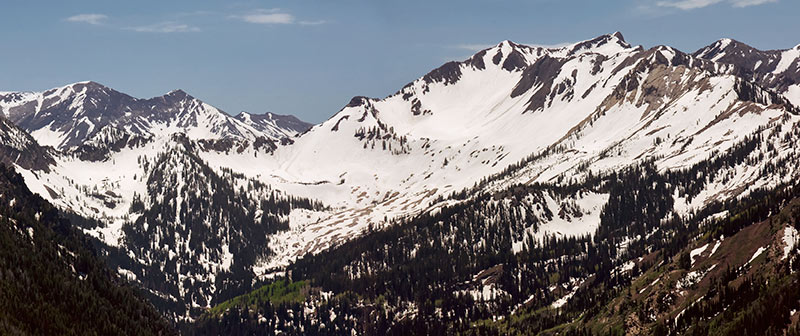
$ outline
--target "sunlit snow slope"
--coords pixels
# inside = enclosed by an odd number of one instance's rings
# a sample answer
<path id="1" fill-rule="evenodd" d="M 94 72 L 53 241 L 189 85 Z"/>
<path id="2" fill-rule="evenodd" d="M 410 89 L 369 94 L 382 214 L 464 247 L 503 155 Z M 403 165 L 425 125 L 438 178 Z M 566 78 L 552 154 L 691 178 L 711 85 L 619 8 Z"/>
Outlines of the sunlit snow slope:
<path id="1" fill-rule="evenodd" d="M 301 210 L 292 216 L 292 230 L 280 234 L 281 254 L 268 265 L 278 266 L 308 252 L 314 252 L 355 235 L 370 225 L 381 226 L 386 218 L 398 218 L 428 209 L 436 198 L 470 187 L 520 161 L 523 167 L 492 183 L 494 189 L 512 183 L 551 182 L 609 171 L 645 160 L 656 160 L 661 168 L 678 168 L 708 158 L 712 151 L 723 151 L 766 124 L 794 109 L 785 98 L 737 76 L 736 66 L 697 58 L 664 45 L 647 50 L 627 44 L 618 33 L 556 49 L 529 47 L 505 41 L 462 62 L 449 62 L 384 99 L 355 97 L 340 112 L 295 140 L 293 145 L 278 148 L 272 157 L 255 156 L 246 152 L 233 159 L 231 155 L 212 152 L 201 155 L 213 165 L 230 168 L 265 181 L 291 194 L 316 198 L 336 208 L 332 213 L 307 213 Z M 592 226 L 587 226 L 579 233 L 592 233 Z"/>

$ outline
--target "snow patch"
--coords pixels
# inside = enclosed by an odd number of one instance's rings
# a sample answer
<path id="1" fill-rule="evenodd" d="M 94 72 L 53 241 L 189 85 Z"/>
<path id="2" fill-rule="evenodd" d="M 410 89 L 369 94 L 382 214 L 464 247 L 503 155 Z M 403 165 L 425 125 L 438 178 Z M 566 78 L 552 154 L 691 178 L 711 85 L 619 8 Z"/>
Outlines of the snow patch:
<path id="1" fill-rule="evenodd" d="M 796 106 L 800 106 L 800 84 L 797 84 L 790 86 L 784 94 L 784 95 L 792 104 Z"/>
<path id="2" fill-rule="evenodd" d="M 784 230 L 782 239 L 784 244 L 783 253 L 781 260 L 785 260 L 789 256 L 790 252 L 794 249 L 798 241 L 798 230 L 791 226 L 787 226 Z"/>
<path id="3" fill-rule="evenodd" d="M 67 133 L 56 131 L 51 129 L 52 121 L 49 125 L 38 129 L 30 133 L 33 138 L 42 146 L 50 146 L 56 148 L 58 148 L 60 144 L 62 144 L 67 137 Z"/>
<path id="4" fill-rule="evenodd" d="M 724 238 L 722 235 L 720 238 L 715 244 L 712 248 L 711 252 L 709 255 L 709 257 L 713 256 L 714 254 L 721 245 L 724 239 Z"/>
<path id="5" fill-rule="evenodd" d="M 747 265 L 751 263 L 754 260 L 761 254 L 765 251 L 766 251 L 766 248 L 764 247 L 759 247 L 755 252 L 748 262 L 744 265 Z"/>
<path id="6" fill-rule="evenodd" d="M 775 74 L 779 74 L 784 72 L 790 68 L 795 62 L 797 62 L 800 57 L 800 50 L 796 49 L 791 49 L 784 51 L 781 55 L 780 61 L 774 71 Z"/>
<path id="7" fill-rule="evenodd" d="M 135 281 L 137 278 L 136 274 L 129 270 L 123 268 L 119 268 L 118 271 L 118 272 L 120 275 L 121 276 L 127 280 L 131 281 Z"/>
<path id="8" fill-rule="evenodd" d="M 574 296 L 578 289 L 576 286 L 571 292 L 560 298 L 551 304 L 551 307 L 555 308 L 559 308 L 566 304 L 570 298 Z"/>
<path id="9" fill-rule="evenodd" d="M 708 247 L 709 245 L 708 243 L 704 245 L 691 251 L 690 254 L 691 265 L 693 266 L 696 262 L 695 258 L 699 257 Z"/>

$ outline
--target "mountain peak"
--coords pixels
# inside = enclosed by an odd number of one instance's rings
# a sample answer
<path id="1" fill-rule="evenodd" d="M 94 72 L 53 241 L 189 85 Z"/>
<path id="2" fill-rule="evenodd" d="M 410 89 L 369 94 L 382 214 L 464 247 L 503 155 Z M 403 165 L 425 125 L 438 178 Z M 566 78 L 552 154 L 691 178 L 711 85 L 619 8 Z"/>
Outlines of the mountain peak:
<path id="1" fill-rule="evenodd" d="M 621 32 L 617 31 L 610 35 L 611 36 L 622 42 L 623 42 L 627 43 L 624 38 L 623 34 Z"/>
<path id="2" fill-rule="evenodd" d="M 631 47 L 631 46 L 625 39 L 622 33 L 618 31 L 611 34 L 609 34 L 602 36 L 606 39 L 606 43 L 611 43 L 627 48 Z"/>
<path id="3" fill-rule="evenodd" d="M 749 54 L 755 52 L 762 52 L 746 44 L 731 38 L 722 38 L 707 46 L 700 49 L 693 54 L 696 57 L 710 59 L 716 61 L 732 53 L 742 53 Z"/>
<path id="4" fill-rule="evenodd" d="M 717 41 L 717 43 L 724 46 L 723 49 L 726 48 L 743 49 L 748 50 L 759 51 L 761 51 L 747 44 L 737 40 L 729 38 L 723 38 Z"/>
<path id="5" fill-rule="evenodd" d="M 354 96 L 346 106 L 347 107 L 356 107 L 368 104 L 370 100 L 374 100 L 373 99 L 368 97 L 362 96 Z"/>
<path id="6" fill-rule="evenodd" d="M 499 43 L 498 43 L 496 47 L 501 48 L 516 48 L 520 46 L 520 44 L 518 44 L 510 40 L 504 40 Z"/>
<path id="7" fill-rule="evenodd" d="M 196 98 L 192 96 L 183 90 L 181 89 L 176 89 L 169 92 L 160 98 L 167 99 L 165 100 L 172 101 L 182 101 L 195 100 Z"/>
<path id="8" fill-rule="evenodd" d="M 56 90 L 61 90 L 70 88 L 74 90 L 75 92 L 79 92 L 85 89 L 88 91 L 106 90 L 110 90 L 110 88 L 98 82 L 89 80 L 90 81 L 83 81 L 70 84 L 63 87 L 49 90 L 49 91 Z"/>
<path id="9" fill-rule="evenodd" d="M 105 86 L 95 81 L 89 80 L 87 81 L 81 81 L 74 83 L 68 86 L 84 85 L 89 86 Z"/>
<path id="10" fill-rule="evenodd" d="M 618 31 L 613 33 L 601 35 L 595 38 L 587 41 L 597 42 L 602 45 L 602 44 L 606 44 L 610 43 L 615 44 L 626 47 L 631 47 L 626 41 L 622 33 Z"/>
<path id="11" fill-rule="evenodd" d="M 167 93 L 166 96 L 177 97 L 182 97 L 191 96 L 183 90 L 181 89 L 176 89 Z"/>
<path id="12" fill-rule="evenodd" d="M 619 32 L 614 32 L 616 33 L 602 35 L 595 38 L 574 44 L 569 52 L 572 55 L 577 54 L 583 51 L 594 52 L 605 54 L 614 54 L 633 47 L 625 41 L 623 35 Z"/>
<path id="13" fill-rule="evenodd" d="M 733 43 L 737 42 L 737 41 L 730 38 L 722 38 L 717 41 L 716 40 L 716 44 L 724 48 Z"/>

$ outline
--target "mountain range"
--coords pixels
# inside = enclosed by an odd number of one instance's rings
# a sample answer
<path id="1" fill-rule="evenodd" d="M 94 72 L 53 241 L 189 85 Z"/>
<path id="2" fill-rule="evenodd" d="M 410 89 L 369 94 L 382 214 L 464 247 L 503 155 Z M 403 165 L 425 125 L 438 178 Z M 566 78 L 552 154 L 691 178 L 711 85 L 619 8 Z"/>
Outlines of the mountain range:
<path id="1" fill-rule="evenodd" d="M 619 32 L 557 48 L 536 47 L 504 41 L 463 61 L 447 62 L 385 98 L 354 97 L 328 120 L 313 126 L 289 115 L 240 113 L 234 117 L 180 90 L 150 99 L 135 98 L 94 82 L 81 82 L 41 92 L 0 92 L 0 160 L 23 176 L 27 187 L 61 210 L 104 256 L 105 262 L 186 334 L 240 333 L 264 329 L 294 333 L 429 334 L 435 332 L 475 334 L 540 333 L 613 333 L 623 329 L 680 334 L 727 330 L 739 320 L 713 311 L 719 301 L 738 308 L 741 302 L 717 296 L 724 290 L 747 292 L 739 283 L 767 288 L 753 300 L 787 290 L 795 279 L 796 194 L 800 105 L 800 45 L 788 50 L 761 51 L 727 38 L 689 54 L 665 45 L 648 48 L 630 45 Z M 792 331 L 800 302 L 787 297 L 785 317 L 765 327 Z"/>

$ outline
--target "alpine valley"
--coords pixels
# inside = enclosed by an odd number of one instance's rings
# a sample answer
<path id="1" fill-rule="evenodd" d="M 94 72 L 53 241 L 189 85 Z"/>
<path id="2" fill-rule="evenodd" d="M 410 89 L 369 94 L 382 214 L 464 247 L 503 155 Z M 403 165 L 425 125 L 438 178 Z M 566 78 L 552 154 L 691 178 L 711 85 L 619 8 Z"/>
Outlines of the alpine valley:
<path id="1" fill-rule="evenodd" d="M 219 335 L 333 334 L 338 335 L 525 335 L 529 334 L 796 335 L 800 330 L 800 236 L 800 45 L 791 49 L 762 51 L 726 38 L 690 54 L 665 45 L 647 49 L 627 43 L 619 32 L 557 48 L 526 46 L 506 40 L 463 61 L 446 63 L 385 98 L 354 97 L 327 121 L 313 126 L 292 116 L 245 113 L 232 116 L 180 90 L 150 99 L 135 98 L 95 82 L 81 82 L 40 92 L 1 92 L 0 102 L 0 220 L 4 242 L 0 248 L 0 278 L 39 282 L 32 272 L 56 272 L 69 288 L 98 305 L 124 297 L 125 306 L 106 304 L 103 324 L 115 326 L 96 333 Z M 30 329 L 37 313 L 3 306 L 0 330 L 18 334 L 68 331 Z M 2 281 L 0 295 L 27 295 L 24 288 Z M 21 261 L 11 249 L 28 249 L 39 262 Z M 136 319 L 110 323 L 119 315 L 134 314 Z M 68 315 L 70 307 L 51 307 Z"/>

